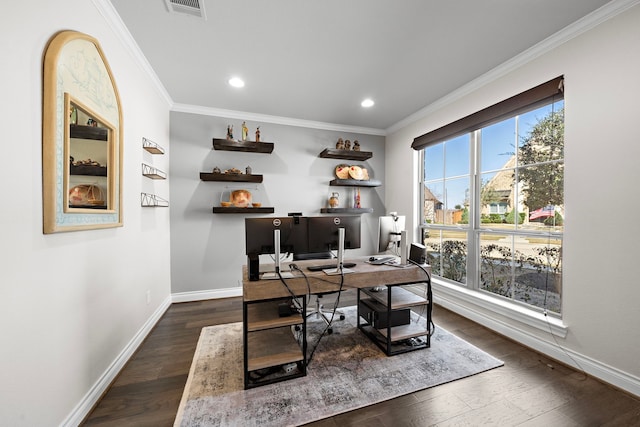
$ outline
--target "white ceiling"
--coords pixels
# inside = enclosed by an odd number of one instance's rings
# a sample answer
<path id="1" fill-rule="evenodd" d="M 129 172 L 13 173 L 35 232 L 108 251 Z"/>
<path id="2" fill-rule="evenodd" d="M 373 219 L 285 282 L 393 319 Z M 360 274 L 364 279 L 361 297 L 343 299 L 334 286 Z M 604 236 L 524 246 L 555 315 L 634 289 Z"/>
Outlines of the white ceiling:
<path id="1" fill-rule="evenodd" d="M 289 118 L 378 130 L 385 130 L 455 90 L 476 79 L 606 4 L 608 0 L 287 0 L 201 0 L 208 19 L 169 12 L 164 0 L 110 0 L 175 104 Z M 227 82 L 231 76 L 241 76 L 247 84 L 241 89 L 230 87 Z M 376 104 L 367 110 L 359 104 L 366 97 L 372 98 Z"/>

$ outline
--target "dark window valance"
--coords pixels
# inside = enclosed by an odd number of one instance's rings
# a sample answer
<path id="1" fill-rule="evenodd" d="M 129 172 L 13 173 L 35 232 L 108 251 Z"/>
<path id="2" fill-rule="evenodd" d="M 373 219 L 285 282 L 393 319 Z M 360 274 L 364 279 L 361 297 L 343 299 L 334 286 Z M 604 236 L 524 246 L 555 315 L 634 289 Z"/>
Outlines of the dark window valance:
<path id="1" fill-rule="evenodd" d="M 412 144 L 412 149 L 419 150 L 435 143 L 441 142 L 487 126 L 518 114 L 532 110 L 555 100 L 563 99 L 563 86 L 564 78 L 561 76 L 514 96 L 463 118 L 437 129 L 415 138 Z"/>

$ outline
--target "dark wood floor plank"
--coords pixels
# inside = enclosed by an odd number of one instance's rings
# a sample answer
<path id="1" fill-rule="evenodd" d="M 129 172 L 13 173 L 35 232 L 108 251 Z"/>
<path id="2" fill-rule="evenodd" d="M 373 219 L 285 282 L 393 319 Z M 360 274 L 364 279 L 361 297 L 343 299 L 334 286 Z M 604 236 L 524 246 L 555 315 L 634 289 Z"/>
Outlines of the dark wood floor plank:
<path id="1" fill-rule="evenodd" d="M 434 307 L 434 320 L 437 325 L 461 337 L 505 362 L 505 366 L 470 377 L 308 424 L 315 427 L 374 426 L 384 427 L 437 425 L 487 425 L 557 426 L 640 426 L 640 400 L 553 360 L 441 307 Z M 242 301 L 240 297 L 172 304 L 84 422 L 86 426 L 114 427 L 129 426 L 155 427 L 172 425 L 186 381 L 201 329 L 206 326 L 242 321 Z M 357 292 L 350 290 L 340 296 L 340 306 L 355 305 Z M 333 295 L 322 299 L 326 307 L 333 307 Z"/>

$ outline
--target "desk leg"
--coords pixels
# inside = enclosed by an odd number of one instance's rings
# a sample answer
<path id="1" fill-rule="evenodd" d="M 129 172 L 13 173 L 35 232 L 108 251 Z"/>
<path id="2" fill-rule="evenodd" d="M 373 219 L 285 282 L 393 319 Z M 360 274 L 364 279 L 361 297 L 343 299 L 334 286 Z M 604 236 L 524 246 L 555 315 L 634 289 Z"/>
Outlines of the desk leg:
<path id="1" fill-rule="evenodd" d="M 248 320 L 248 308 L 247 303 L 243 302 L 243 358 L 244 380 L 244 390 L 248 389 L 249 385 L 248 359 L 248 344 L 247 346 L 248 338 L 247 322 Z"/>

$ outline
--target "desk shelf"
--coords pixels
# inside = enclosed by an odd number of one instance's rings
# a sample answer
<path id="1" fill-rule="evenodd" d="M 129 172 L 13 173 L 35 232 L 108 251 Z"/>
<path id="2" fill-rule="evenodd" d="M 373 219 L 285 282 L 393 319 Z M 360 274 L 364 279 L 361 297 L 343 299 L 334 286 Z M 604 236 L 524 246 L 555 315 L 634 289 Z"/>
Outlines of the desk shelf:
<path id="1" fill-rule="evenodd" d="M 387 286 L 375 291 L 371 288 L 358 289 L 358 328 L 364 333 L 389 356 L 430 347 L 432 302 L 430 280 L 425 283 L 416 283 L 411 286 L 425 286 L 426 292 L 426 298 L 405 289 L 400 285 Z M 426 314 L 425 320 L 418 323 L 418 316 L 414 313 L 408 314 L 404 322 L 394 322 L 390 319 L 397 319 L 403 317 L 398 315 L 410 309 L 424 307 Z M 383 320 L 385 324 L 382 328 L 371 318 L 372 314 L 376 321 Z"/>
<path id="2" fill-rule="evenodd" d="M 297 298 L 297 304 L 300 308 L 300 313 L 295 313 L 289 316 L 280 317 L 278 307 L 282 303 L 289 303 L 291 299 L 285 298 L 243 304 L 244 364 L 244 384 L 246 389 L 299 377 L 306 375 L 306 317 L 301 314 L 306 312 L 306 298 Z M 267 372 L 255 372 L 267 369 Z M 285 366 L 291 368 L 285 370 Z"/>

